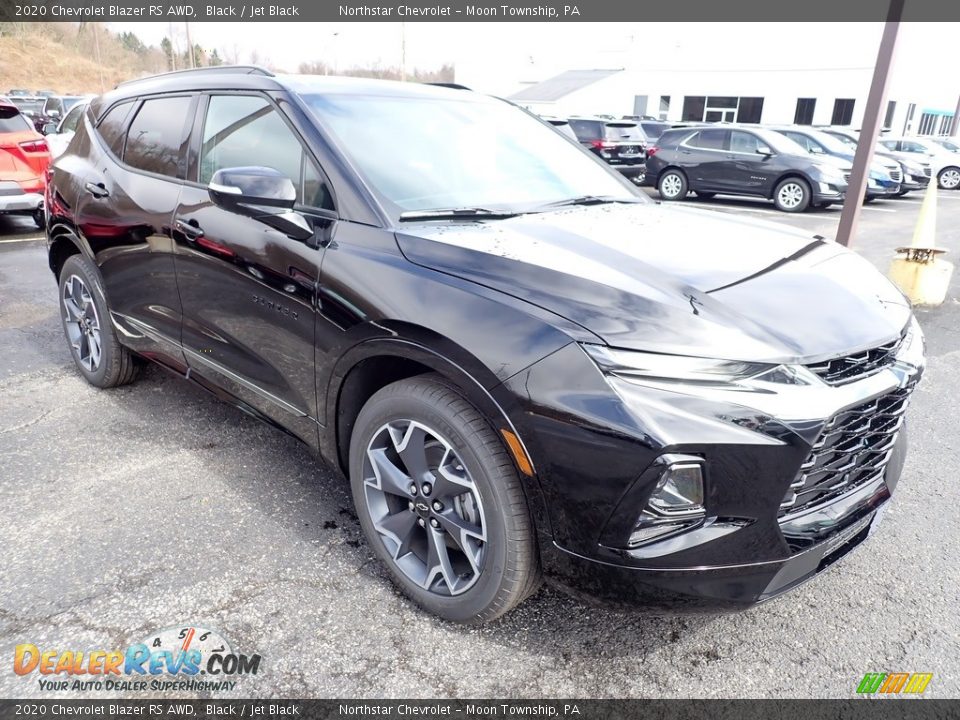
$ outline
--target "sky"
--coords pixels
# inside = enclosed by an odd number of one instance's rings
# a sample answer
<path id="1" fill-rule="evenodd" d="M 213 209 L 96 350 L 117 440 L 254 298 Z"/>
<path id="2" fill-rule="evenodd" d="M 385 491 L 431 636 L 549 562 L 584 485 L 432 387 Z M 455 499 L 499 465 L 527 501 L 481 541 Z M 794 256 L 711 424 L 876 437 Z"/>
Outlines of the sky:
<path id="1" fill-rule="evenodd" d="M 713 72 L 754 67 L 774 68 L 809 67 L 872 67 L 883 28 L 881 23 L 498 23 L 382 22 L 336 23 L 203 23 L 190 24 L 192 40 L 232 61 L 249 62 L 255 52 L 260 61 L 295 73 L 301 62 L 323 60 L 340 69 L 358 65 L 399 66 L 404 45 L 407 68 L 435 69 L 447 62 L 469 71 L 474 89 L 494 93 L 510 92 L 521 82 L 539 81 L 567 69 L 584 68 L 690 69 Z M 949 58 L 960 37 L 960 23 L 904 23 L 901 29 L 893 81 L 922 87 L 922 95 L 941 98 L 952 107 L 960 93 L 960 76 Z M 163 36 L 173 34 L 182 48 L 186 46 L 183 23 L 109 23 L 114 31 L 134 31 L 147 44 L 158 45 Z"/>

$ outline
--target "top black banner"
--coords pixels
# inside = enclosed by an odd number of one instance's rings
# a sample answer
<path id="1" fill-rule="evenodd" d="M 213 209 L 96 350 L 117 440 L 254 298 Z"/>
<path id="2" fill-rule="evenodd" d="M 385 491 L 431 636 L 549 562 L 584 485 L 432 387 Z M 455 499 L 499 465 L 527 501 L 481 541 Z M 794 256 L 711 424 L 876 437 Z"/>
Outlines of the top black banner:
<path id="1" fill-rule="evenodd" d="M 747 23 L 755 21 L 822 21 L 845 22 L 882 21 L 887 19 L 891 0 L 806 0 L 798 3 L 785 0 L 689 0 L 680 4 L 659 0 L 579 0 L 519 2 L 512 0 L 421 0 L 364 2 L 327 0 L 279 0 L 275 2 L 232 0 L 212 0 L 208 2 L 148 2 L 139 0 L 0 0 L 0 21 L 59 21 L 68 22 L 155 21 L 159 22 L 182 21 L 286 22 L 290 21 L 521 22 L 637 22 L 682 21 Z M 960 21 L 960 3 L 955 0 L 905 0 L 902 22 L 937 22 Z"/>

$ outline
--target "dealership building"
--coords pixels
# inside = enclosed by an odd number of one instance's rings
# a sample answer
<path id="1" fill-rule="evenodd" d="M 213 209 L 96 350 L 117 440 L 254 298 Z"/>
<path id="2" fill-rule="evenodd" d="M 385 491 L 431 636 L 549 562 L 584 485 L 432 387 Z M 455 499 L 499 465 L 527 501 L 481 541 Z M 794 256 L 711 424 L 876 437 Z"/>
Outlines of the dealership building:
<path id="1" fill-rule="evenodd" d="M 650 71 L 619 69 L 581 69 L 565 71 L 539 82 L 528 83 L 508 96 L 509 100 L 540 114 L 562 116 L 598 114 L 650 116 L 669 121 L 697 121 L 850 126 L 857 129 L 862 121 L 873 68 L 790 68 L 712 72 L 707 70 L 671 71 Z M 894 83 L 889 91 L 883 126 L 895 134 L 950 135 L 955 108 L 946 105 L 947 97 L 925 97 L 908 83 Z"/>

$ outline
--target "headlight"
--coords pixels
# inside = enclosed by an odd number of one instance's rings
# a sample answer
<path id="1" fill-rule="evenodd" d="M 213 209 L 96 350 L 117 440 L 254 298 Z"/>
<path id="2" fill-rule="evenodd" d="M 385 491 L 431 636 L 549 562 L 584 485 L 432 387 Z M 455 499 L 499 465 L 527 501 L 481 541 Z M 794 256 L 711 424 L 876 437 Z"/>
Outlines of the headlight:
<path id="1" fill-rule="evenodd" d="M 845 178 L 843 173 L 833 166 L 817 165 L 816 167 L 820 174 L 823 181 L 833 184 L 846 184 L 847 180 Z"/>
<path id="2" fill-rule="evenodd" d="M 650 353 L 617 349 L 597 345 L 583 344 L 581 346 L 603 371 L 628 379 L 633 378 L 672 382 L 715 384 L 728 384 L 752 379 L 793 384 L 802 384 L 792 367 L 761 363 Z"/>

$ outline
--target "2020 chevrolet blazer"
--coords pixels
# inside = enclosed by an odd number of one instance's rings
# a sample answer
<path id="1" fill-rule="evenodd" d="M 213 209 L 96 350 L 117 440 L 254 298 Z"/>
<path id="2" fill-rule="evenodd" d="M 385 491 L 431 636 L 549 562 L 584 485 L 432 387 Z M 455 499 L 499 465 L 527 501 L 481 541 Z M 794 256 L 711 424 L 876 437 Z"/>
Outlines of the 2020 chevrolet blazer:
<path id="1" fill-rule="evenodd" d="M 898 481 L 905 453 L 904 411 L 924 365 L 922 334 L 903 295 L 863 259 L 824 237 L 695 209 L 656 204 L 573 140 L 511 104 L 468 91 L 401 83 L 272 74 L 255 68 L 232 67 L 181 72 L 130 82 L 90 102 L 66 152 L 55 163 L 46 193 L 49 264 L 58 281 L 63 327 L 80 374 L 103 389 L 133 381 L 140 362 L 154 361 L 302 440 L 347 475 L 369 545 L 405 593 L 427 610 L 454 621 L 483 622 L 505 613 L 536 591 L 542 575 L 574 592 L 602 600 L 672 609 L 736 609 L 770 598 L 813 576 L 866 538 Z"/>

